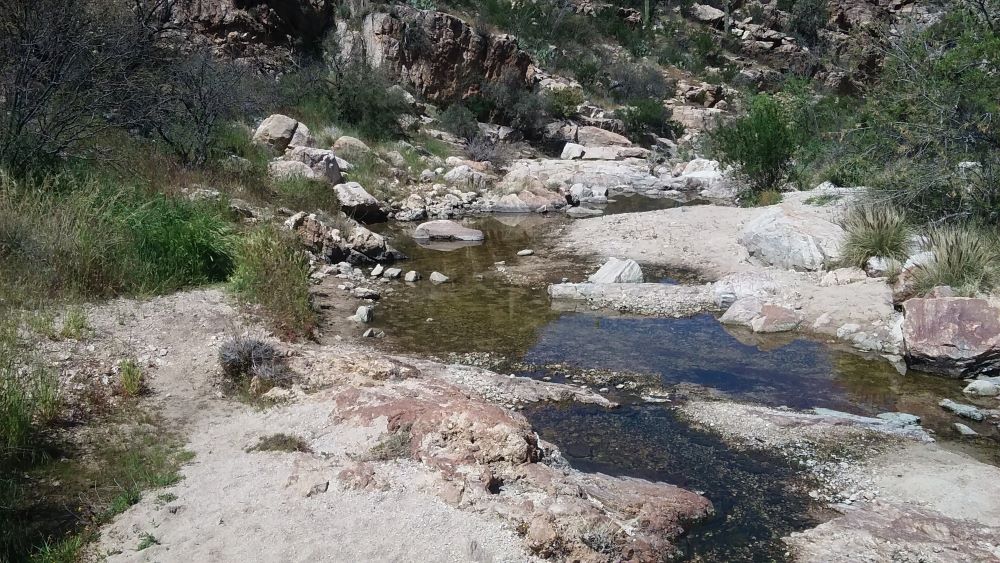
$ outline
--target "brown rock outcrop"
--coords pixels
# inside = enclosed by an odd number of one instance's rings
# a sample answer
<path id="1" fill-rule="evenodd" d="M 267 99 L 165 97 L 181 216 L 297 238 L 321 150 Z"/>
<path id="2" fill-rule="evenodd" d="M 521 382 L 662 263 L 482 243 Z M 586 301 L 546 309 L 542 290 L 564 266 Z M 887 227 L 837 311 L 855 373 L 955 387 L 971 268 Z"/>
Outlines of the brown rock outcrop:
<path id="1" fill-rule="evenodd" d="M 482 83 L 512 77 L 526 82 L 531 61 L 530 56 L 520 49 L 516 39 L 507 35 L 483 35 L 457 17 L 439 12 L 418 10 L 405 6 L 395 6 L 388 12 L 376 12 L 365 17 L 361 31 L 341 30 L 342 54 L 363 53 L 373 66 L 387 70 L 428 100 L 445 101 L 466 97 L 479 91 Z"/>
<path id="2" fill-rule="evenodd" d="M 933 298 L 935 299 L 917 298 L 907 300 L 903 305 L 905 315 L 902 328 L 908 364 L 915 369 L 957 377 L 965 377 L 971 374 L 997 370 L 1000 366 L 1000 309 L 983 299 L 953 297 Z"/>

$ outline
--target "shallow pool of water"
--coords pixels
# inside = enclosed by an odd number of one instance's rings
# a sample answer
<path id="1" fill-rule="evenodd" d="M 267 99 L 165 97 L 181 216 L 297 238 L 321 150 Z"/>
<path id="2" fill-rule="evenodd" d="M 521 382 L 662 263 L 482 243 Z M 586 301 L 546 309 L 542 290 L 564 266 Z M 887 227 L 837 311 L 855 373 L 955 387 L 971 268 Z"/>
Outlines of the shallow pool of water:
<path id="1" fill-rule="evenodd" d="M 593 205 L 592 207 L 602 209 L 606 215 L 643 212 L 674 208 L 691 205 L 697 205 L 707 203 L 703 200 L 695 200 L 685 201 L 663 197 L 649 197 L 637 194 L 620 193 L 609 195 L 609 202 L 605 205 Z"/>
<path id="2" fill-rule="evenodd" d="M 407 229 L 396 226 L 387 231 L 397 247 L 411 257 L 399 266 L 428 274 L 438 270 L 451 278 L 451 283 L 435 286 L 425 280 L 400 289 L 377 305 L 376 325 L 389 335 L 380 345 L 403 352 L 444 356 L 450 353 L 489 352 L 521 367 L 523 375 L 558 377 L 566 368 L 597 369 L 649 374 L 666 386 L 692 384 L 715 389 L 739 399 L 798 408 L 823 407 L 870 415 L 893 410 L 921 415 L 926 426 L 951 436 L 954 419 L 936 406 L 941 397 L 961 398 L 960 386 L 944 379 L 912 373 L 902 377 L 887 363 L 832 350 L 821 343 L 788 335 L 766 338 L 727 330 L 711 314 L 679 319 L 633 318 L 598 312 L 562 312 L 552 309 L 544 286 L 563 277 L 583 279 L 589 265 L 571 259 L 546 257 L 553 231 L 563 226 L 566 219 L 531 217 L 480 218 L 466 223 L 485 232 L 485 244 L 466 246 L 419 246 L 406 235 Z M 581 469 L 661 480 L 704 493 L 716 505 L 718 516 L 689 535 L 683 546 L 690 559 L 705 561 L 779 561 L 785 552 L 779 537 L 816 524 L 814 508 L 788 489 L 796 480 L 796 471 L 772 455 L 735 452 L 711 435 L 695 430 L 678 419 L 668 405 L 641 404 L 636 397 L 623 396 L 624 407 L 612 410 L 580 405 L 538 405 L 525 412 L 544 438 L 558 445 L 573 465 Z M 500 271 L 516 265 L 540 270 L 530 284 L 513 284 Z M 649 270 L 649 279 L 670 283 L 687 276 Z M 537 252 L 530 260 L 517 257 L 517 251 L 530 248 Z"/>

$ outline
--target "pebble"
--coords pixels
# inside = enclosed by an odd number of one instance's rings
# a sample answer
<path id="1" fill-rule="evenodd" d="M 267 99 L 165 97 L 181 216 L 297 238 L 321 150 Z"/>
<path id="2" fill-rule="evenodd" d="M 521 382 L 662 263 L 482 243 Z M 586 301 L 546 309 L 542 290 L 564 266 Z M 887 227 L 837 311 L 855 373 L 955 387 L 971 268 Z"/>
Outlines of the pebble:
<path id="1" fill-rule="evenodd" d="M 959 423 L 954 423 L 954 427 L 961 435 L 966 436 L 976 436 L 979 434 L 974 430 L 965 424 Z"/>
<path id="2" fill-rule="evenodd" d="M 370 276 L 375 277 L 381 276 L 384 271 L 384 267 L 380 264 L 379 264 L 372 270 Z"/>
<path id="3" fill-rule="evenodd" d="M 449 281 L 449 278 L 439 272 L 435 271 L 431 273 L 429 278 L 432 283 L 437 284 L 445 283 Z"/>
<path id="4" fill-rule="evenodd" d="M 530 256 L 534 254 L 534 251 L 530 249 L 524 249 L 517 252 L 517 255 L 522 257 L 526 256 Z"/>

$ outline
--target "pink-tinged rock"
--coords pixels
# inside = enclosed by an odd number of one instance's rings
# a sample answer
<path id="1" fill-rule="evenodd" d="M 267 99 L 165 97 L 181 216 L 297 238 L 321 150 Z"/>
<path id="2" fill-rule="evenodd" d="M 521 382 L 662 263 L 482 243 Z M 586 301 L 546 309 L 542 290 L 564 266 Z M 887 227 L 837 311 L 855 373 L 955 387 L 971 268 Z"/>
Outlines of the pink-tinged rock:
<path id="1" fill-rule="evenodd" d="M 908 365 L 915 369 L 957 377 L 1000 369 L 1000 309 L 991 305 L 983 299 L 951 297 L 929 299 L 923 298 L 908 299 L 904 304 L 903 336 Z"/>

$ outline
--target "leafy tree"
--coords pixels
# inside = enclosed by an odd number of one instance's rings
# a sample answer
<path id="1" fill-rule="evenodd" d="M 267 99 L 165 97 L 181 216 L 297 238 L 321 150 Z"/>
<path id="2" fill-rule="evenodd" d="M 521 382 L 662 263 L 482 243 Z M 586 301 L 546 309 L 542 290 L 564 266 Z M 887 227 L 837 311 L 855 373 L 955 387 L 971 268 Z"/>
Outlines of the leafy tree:
<path id="1" fill-rule="evenodd" d="M 750 196 L 769 189 L 776 189 L 788 170 L 795 147 L 794 137 L 783 109 L 776 99 L 766 94 L 760 94 L 751 98 L 747 115 L 717 129 L 712 135 L 712 142 L 724 163 L 736 165 L 750 182 Z"/>

